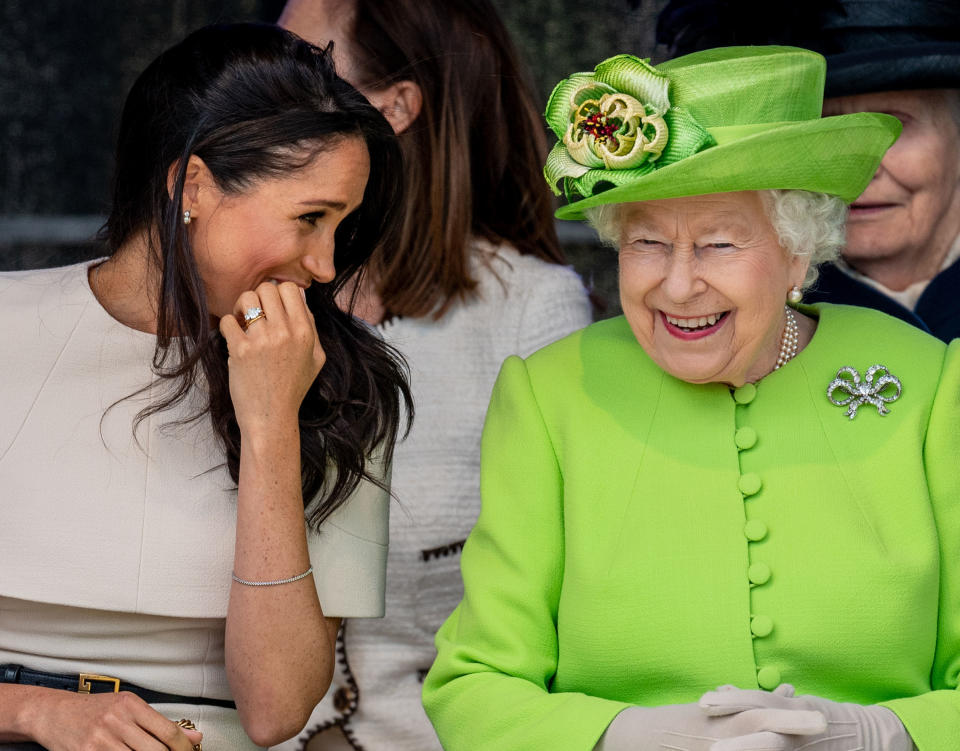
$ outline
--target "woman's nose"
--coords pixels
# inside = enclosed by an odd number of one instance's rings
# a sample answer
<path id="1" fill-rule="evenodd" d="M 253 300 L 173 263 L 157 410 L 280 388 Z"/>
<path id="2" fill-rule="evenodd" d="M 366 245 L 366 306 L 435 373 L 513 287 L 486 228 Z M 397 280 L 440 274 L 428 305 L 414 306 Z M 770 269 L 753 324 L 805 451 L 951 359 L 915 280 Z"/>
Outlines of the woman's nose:
<path id="1" fill-rule="evenodd" d="M 668 261 L 661 284 L 661 288 L 673 302 L 682 303 L 694 297 L 702 291 L 704 285 L 698 273 L 697 262 L 693 254 L 680 253 L 674 252 Z"/>
<path id="2" fill-rule="evenodd" d="M 320 283 L 328 283 L 336 277 L 336 270 L 334 260 L 335 245 L 332 237 L 329 241 L 325 240 L 315 243 L 302 258 L 302 264 L 304 268 L 312 277 L 316 281 Z"/>

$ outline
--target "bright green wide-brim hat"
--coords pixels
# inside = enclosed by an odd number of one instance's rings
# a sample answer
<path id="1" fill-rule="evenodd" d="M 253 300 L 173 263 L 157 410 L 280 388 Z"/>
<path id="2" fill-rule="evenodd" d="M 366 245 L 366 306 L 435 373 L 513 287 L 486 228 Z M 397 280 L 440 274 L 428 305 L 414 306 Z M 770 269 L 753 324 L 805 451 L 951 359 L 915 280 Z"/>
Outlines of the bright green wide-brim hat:
<path id="1" fill-rule="evenodd" d="M 546 119 L 559 140 L 547 159 L 544 174 L 556 193 L 564 192 L 570 203 L 555 212 L 559 219 L 581 219 L 585 210 L 599 205 L 747 190 L 798 189 L 832 194 L 852 203 L 868 185 L 885 152 L 901 132 L 899 120 L 881 113 L 858 113 L 822 118 L 825 59 L 813 51 L 791 47 L 721 47 L 681 57 L 655 67 L 631 55 L 620 55 L 600 63 L 593 73 L 577 73 L 558 83 L 547 105 Z"/>

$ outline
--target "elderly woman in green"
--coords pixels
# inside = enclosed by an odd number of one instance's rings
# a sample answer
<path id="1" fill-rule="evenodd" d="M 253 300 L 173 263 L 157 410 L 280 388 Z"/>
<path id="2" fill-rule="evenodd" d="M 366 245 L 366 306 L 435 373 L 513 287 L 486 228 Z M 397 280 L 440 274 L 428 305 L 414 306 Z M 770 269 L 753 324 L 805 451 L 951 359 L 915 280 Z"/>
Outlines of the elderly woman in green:
<path id="1" fill-rule="evenodd" d="M 956 751 L 960 725 L 960 342 L 948 346 L 882 313 L 853 307 L 800 304 L 818 263 L 833 257 L 843 242 L 845 204 L 857 198 L 900 129 L 895 118 L 871 112 L 820 118 L 824 63 L 817 54 L 790 47 L 712 49 L 654 67 L 626 55 L 560 82 L 546 115 L 559 140 L 545 171 L 570 199 L 557 216 L 589 219 L 618 247 L 623 317 L 595 324 L 530 356 L 506 360 L 492 397 L 483 438 L 482 513 L 463 551 L 464 599 L 437 635 L 438 657 L 423 686 L 425 706 L 446 749 L 765 751 Z"/>

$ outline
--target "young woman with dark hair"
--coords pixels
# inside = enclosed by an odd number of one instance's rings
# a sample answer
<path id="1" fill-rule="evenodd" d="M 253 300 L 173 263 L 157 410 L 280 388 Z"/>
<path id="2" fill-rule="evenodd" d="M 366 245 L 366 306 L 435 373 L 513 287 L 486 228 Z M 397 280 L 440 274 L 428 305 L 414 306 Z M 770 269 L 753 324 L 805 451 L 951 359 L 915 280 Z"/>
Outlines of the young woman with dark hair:
<path id="1" fill-rule="evenodd" d="M 403 179 L 407 194 L 400 225 L 373 256 L 367 282 L 356 287 L 357 308 L 409 362 L 418 420 L 407 439 L 397 448 L 392 484 L 400 506 L 391 514 L 386 617 L 381 622 L 349 622 L 342 631 L 335 685 L 300 739 L 313 736 L 308 748 L 439 749 L 439 744 L 419 702 L 422 675 L 434 660 L 433 635 L 460 598 L 459 550 L 479 511 L 479 440 L 486 407 L 500 363 L 510 354 L 527 354 L 590 322 L 590 307 L 579 277 L 564 264 L 553 226 L 551 198 L 541 175 L 546 149 L 545 127 L 524 69 L 493 4 L 487 0 L 289 0 L 279 22 L 315 44 L 334 42 L 332 54 L 339 72 L 369 98 L 397 131 L 404 157 Z"/>
<path id="2" fill-rule="evenodd" d="M 409 420 L 410 396 L 400 359 L 374 333 L 336 305 L 344 281 L 355 277 L 394 219 L 401 157 L 389 124 L 335 72 L 327 54 L 276 26 L 244 24 L 203 28 L 156 59 L 134 84 L 121 117 L 113 206 L 103 236 L 108 258 L 93 264 L 0 275 L 0 298 L 5 356 L 0 367 L 5 416 L 0 431 L 0 487 L 4 487 L 0 535 L 0 742 L 65 751 L 84 748 L 196 749 L 201 735 L 173 723 L 180 715 L 195 722 L 209 748 L 250 749 L 279 742 L 298 733 L 331 681 L 334 641 L 341 617 L 382 615 L 387 529 L 387 472 L 399 424 Z"/>

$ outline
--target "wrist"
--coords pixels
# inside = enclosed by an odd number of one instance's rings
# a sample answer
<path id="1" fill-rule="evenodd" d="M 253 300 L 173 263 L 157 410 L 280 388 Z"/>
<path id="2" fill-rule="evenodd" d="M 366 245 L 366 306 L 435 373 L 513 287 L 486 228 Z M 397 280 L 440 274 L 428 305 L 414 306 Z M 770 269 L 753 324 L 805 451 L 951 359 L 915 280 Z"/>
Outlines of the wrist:
<path id="1" fill-rule="evenodd" d="M 864 744 L 867 749 L 876 747 L 885 751 L 915 751 L 915 746 L 910 735 L 896 713 L 886 707 L 878 705 L 868 705 L 863 708 L 866 717 L 863 723 L 864 731 Z"/>
<path id="2" fill-rule="evenodd" d="M 54 722 L 55 711 L 51 711 L 50 706 L 60 698 L 53 689 L 29 686 L 10 687 L 16 692 L 12 699 L 12 711 L 9 716 L 11 723 L 8 728 L 8 732 L 3 734 L 3 740 L 20 741 L 40 741 L 40 735 L 44 729 Z"/>
<path id="3" fill-rule="evenodd" d="M 278 415 L 270 419 L 249 420 L 240 424 L 241 442 L 241 450 L 246 453 L 252 453 L 258 456 L 274 455 L 295 449 L 299 455 L 300 438 L 299 419 L 296 413 Z"/>

